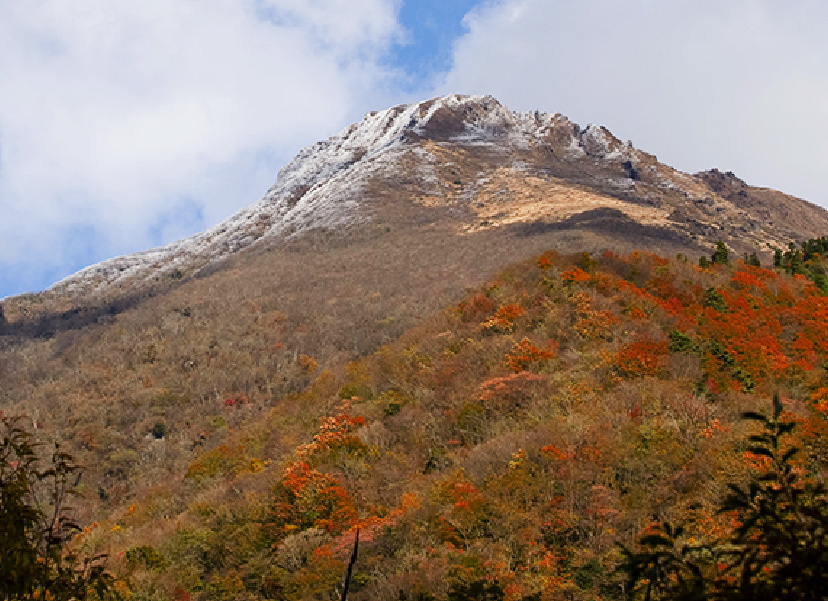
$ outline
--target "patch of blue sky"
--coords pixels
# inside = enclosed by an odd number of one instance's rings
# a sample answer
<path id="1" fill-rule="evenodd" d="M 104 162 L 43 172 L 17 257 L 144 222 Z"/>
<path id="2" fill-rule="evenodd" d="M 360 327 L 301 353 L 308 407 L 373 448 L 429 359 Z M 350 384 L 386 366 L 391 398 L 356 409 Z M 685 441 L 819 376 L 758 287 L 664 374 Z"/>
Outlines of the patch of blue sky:
<path id="1" fill-rule="evenodd" d="M 61 279 L 87 266 L 100 261 L 101 249 L 96 242 L 102 237 L 95 227 L 90 225 L 73 225 L 67 227 L 61 234 L 55 246 L 60 251 L 49 257 L 34 255 L 27 259 L 14 264 L 0 264 L 0 299 L 28 291 L 34 292 L 42 290 Z"/>
<path id="2" fill-rule="evenodd" d="M 63 268 L 50 267 L 39 262 L 35 264 L 27 263 L 0 264 L 0 301 L 6 297 L 32 292 L 39 292 L 68 274 L 67 270 Z M 90 263 L 79 263 L 74 271 L 84 267 Z"/>
<path id="3" fill-rule="evenodd" d="M 408 75 L 406 84 L 409 92 L 417 91 L 430 86 L 436 77 L 452 68 L 453 42 L 466 31 L 462 19 L 473 9 L 484 2 L 480 0 L 406 0 L 401 6 L 399 19 L 407 34 L 405 41 L 393 47 L 388 58 L 392 65 L 403 70 Z"/>
<path id="4" fill-rule="evenodd" d="M 157 217 L 149 229 L 149 237 L 152 247 L 161 246 L 173 240 L 177 240 L 202 231 L 205 227 L 204 210 L 201 202 L 195 198 L 182 198 L 177 202 L 172 204 L 171 208 Z"/>

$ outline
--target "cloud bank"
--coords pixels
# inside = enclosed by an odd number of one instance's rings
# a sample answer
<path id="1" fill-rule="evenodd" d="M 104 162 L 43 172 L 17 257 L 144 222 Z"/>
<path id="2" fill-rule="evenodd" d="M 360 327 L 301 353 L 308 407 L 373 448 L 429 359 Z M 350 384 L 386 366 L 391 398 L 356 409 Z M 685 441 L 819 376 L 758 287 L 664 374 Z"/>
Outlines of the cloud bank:
<path id="1" fill-rule="evenodd" d="M 0 297 L 22 287 L 42 288 L 44 276 L 56 278 L 102 258 L 143 249 L 199 231 L 259 198 L 275 180 L 275 171 L 305 145 L 325 137 L 390 95 L 388 83 L 395 75 L 381 60 L 401 33 L 395 0 L 209 0 L 141 0 L 37 0 L 0 3 Z"/>
<path id="2" fill-rule="evenodd" d="M 511 0 L 484 4 L 464 19 L 469 31 L 455 42 L 453 68 L 446 74 L 437 91 L 492 94 L 512 109 L 558 111 L 583 124 L 602 123 L 617 135 L 682 170 L 695 171 L 715 166 L 734 171 L 750 184 L 774 187 L 828 207 L 828 187 L 822 175 L 828 165 L 828 38 L 828 3 L 818 0 L 779 2 L 772 0 L 638 0 L 622 2 L 615 0 Z"/>

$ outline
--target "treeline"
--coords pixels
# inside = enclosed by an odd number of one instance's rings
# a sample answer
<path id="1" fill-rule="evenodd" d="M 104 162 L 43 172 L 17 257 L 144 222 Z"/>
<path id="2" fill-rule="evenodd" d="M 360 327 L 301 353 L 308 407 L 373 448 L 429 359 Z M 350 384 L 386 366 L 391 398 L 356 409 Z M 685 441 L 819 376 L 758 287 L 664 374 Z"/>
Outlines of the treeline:
<path id="1" fill-rule="evenodd" d="M 826 264 L 826 253 L 828 253 L 828 236 L 803 241 L 798 249 L 795 244 L 791 243 L 786 251 L 776 249 L 774 257 L 774 266 L 782 269 L 787 273 L 793 275 L 802 275 L 813 281 L 823 292 L 828 292 L 828 268 Z"/>
<path id="2" fill-rule="evenodd" d="M 786 251 L 778 248 L 774 250 L 774 267 L 781 270 L 790 275 L 801 275 L 814 282 L 818 288 L 828 294 L 828 266 L 826 262 L 826 253 L 828 253 L 828 235 L 803 241 L 798 247 L 794 242 L 790 243 Z M 710 257 L 702 256 L 699 260 L 699 267 L 706 268 L 716 264 L 727 265 L 731 264 L 730 252 L 726 244 L 719 239 L 715 250 Z M 743 255 L 743 260 L 746 265 L 761 267 L 761 263 L 755 251 Z"/>

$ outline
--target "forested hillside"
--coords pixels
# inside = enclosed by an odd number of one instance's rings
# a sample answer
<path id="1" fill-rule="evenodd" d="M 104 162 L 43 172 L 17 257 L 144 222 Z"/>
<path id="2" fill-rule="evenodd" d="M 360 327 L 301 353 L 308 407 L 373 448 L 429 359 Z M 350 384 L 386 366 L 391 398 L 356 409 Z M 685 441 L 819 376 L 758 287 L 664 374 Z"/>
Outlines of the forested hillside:
<path id="1" fill-rule="evenodd" d="M 791 460 L 801 481 L 824 481 L 828 457 L 828 297 L 807 277 L 728 260 L 726 254 L 703 268 L 684 258 L 667 259 L 648 253 L 561 256 L 552 251 L 511 268 L 369 357 L 349 364 L 346 374 L 318 373 L 310 356 L 297 362 L 311 382 L 306 390 L 284 397 L 273 407 L 253 409 L 244 395 L 223 399 L 213 412 L 215 428 L 227 430 L 220 443 L 196 446 L 186 472 L 172 475 L 148 490 L 106 504 L 110 513 L 81 532 L 76 543 L 87 552 L 109 551 L 110 569 L 130 582 L 133 599 L 338 599 L 357 528 L 361 537 L 349 599 L 622 599 L 632 594 L 618 568 L 625 560 L 619 543 L 634 549 L 638 539 L 662 522 L 688 522 L 685 538 L 693 544 L 727 539 L 739 525 L 732 514 L 718 511 L 730 484 L 743 485 L 767 468 L 766 459 L 747 441 L 756 426 L 739 418 L 744 410 L 770 414 L 772 394 L 780 392 L 784 418 L 797 424 L 786 443 L 803 449 Z M 152 432 L 163 446 L 164 432 Z"/>

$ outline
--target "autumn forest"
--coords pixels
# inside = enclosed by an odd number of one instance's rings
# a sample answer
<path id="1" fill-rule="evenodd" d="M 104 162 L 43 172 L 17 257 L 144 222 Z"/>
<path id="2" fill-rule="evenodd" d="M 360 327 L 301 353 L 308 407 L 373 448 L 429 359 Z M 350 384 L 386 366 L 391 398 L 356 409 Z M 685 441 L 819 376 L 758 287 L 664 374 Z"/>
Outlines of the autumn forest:
<path id="1" fill-rule="evenodd" d="M 351 559 L 348 598 L 389 600 L 819 599 L 825 572 L 804 569 L 827 565 L 828 500 L 822 487 L 828 466 L 828 305 L 820 240 L 776 254 L 776 265 L 762 267 L 755 256 L 737 260 L 723 247 L 701 262 L 681 255 L 670 259 L 646 252 L 565 255 L 550 251 L 501 271 L 493 279 L 343 370 L 326 371 L 309 347 L 293 353 L 277 340 L 259 346 L 292 375 L 265 394 L 260 383 L 239 378 L 219 396 L 203 397 L 195 413 L 183 413 L 188 388 L 156 390 L 140 372 L 155 359 L 137 356 L 128 379 L 151 390 L 157 416 L 142 425 L 149 450 L 176 467 L 160 482 L 133 469 L 139 452 L 105 441 L 106 431 L 79 424 L 77 460 L 99 459 L 76 489 L 84 495 L 71 504 L 78 527 L 65 542 L 73 557 L 97 558 L 111 578 L 110 593 L 133 599 L 340 599 Z M 177 429 L 187 429 L 176 448 L 165 449 Z M 147 485 L 129 489 L 118 482 L 145 477 Z M 285 318 L 273 314 L 272 328 L 280 328 Z"/>

